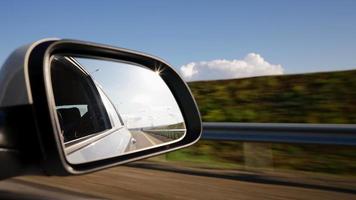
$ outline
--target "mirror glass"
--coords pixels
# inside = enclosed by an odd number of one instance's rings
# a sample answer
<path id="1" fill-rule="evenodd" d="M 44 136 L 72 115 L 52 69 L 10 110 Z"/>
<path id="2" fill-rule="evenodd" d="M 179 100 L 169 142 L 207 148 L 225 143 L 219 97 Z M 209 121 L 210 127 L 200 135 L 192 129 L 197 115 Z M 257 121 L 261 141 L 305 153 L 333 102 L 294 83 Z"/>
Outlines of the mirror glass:
<path id="1" fill-rule="evenodd" d="M 184 120 L 179 107 L 172 93 L 161 77 L 165 73 L 159 67 L 154 70 L 136 64 L 94 58 L 84 58 L 72 56 L 54 55 L 51 59 L 51 79 L 61 139 L 68 162 L 78 164 L 104 159 L 160 146 L 176 142 L 183 138 L 186 132 Z"/>

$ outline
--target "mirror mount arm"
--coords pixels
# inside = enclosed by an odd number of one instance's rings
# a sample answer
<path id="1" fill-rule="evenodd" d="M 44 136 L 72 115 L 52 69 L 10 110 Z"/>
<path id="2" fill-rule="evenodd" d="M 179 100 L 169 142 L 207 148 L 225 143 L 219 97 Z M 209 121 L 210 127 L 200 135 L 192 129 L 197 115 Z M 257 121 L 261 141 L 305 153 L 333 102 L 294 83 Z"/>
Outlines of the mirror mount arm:
<path id="1" fill-rule="evenodd" d="M 59 39 L 43 39 L 28 45 L 22 46 L 12 52 L 1 67 L 0 72 L 0 161 L 2 164 L 0 172 L 0 180 L 7 178 L 24 174 L 43 174 L 43 169 L 39 167 L 43 153 L 38 139 L 36 120 L 33 107 L 32 94 L 30 87 L 28 69 L 28 60 L 29 62 L 31 52 L 39 45 L 55 41 Z"/>
<path id="2" fill-rule="evenodd" d="M 3 163 L 0 172 L 0 180 L 7 178 L 24 174 L 37 174 L 42 173 L 38 165 L 40 164 L 41 154 L 40 144 L 38 142 L 38 138 L 33 137 L 36 133 L 36 127 L 33 115 L 33 109 L 31 105 L 23 105 L 21 106 L 12 106 L 0 108 L 0 162 Z"/>

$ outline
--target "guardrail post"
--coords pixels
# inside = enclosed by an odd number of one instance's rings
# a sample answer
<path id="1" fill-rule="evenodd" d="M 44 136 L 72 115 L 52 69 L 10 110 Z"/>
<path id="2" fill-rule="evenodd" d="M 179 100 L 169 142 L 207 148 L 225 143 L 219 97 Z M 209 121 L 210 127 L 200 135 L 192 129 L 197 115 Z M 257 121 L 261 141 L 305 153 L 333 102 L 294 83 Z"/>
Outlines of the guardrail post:
<path id="1" fill-rule="evenodd" d="M 244 159 L 245 167 L 248 168 L 269 168 L 273 169 L 273 157 L 271 145 L 270 143 L 259 143 L 249 142 L 245 142 L 243 143 Z"/>

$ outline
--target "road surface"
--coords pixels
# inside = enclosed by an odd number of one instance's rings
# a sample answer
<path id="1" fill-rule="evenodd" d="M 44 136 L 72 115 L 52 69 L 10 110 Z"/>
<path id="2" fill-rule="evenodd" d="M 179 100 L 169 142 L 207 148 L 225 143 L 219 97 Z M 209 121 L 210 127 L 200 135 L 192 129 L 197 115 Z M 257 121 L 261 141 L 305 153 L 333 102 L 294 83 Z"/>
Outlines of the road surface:
<path id="1" fill-rule="evenodd" d="M 128 152 L 140 149 L 151 147 L 164 143 L 164 141 L 157 139 L 159 138 L 154 137 L 148 133 L 141 131 L 134 131 L 130 130 L 131 133 L 136 142 L 137 143 L 131 143 L 126 150 L 126 152 Z"/>
<path id="2" fill-rule="evenodd" d="M 86 195 L 88 199 L 98 198 L 101 199 L 136 199 L 140 200 L 155 199 L 180 199 L 182 200 L 191 199 L 271 199 L 279 200 L 284 199 L 356 199 L 355 179 L 345 180 L 336 178 L 330 181 L 322 181 L 322 178 L 311 179 L 309 176 L 291 175 L 287 179 L 280 176 L 270 177 L 267 173 L 260 174 L 249 172 L 234 172 L 210 170 L 200 170 L 183 167 L 179 167 L 163 163 L 159 164 L 150 162 L 138 162 L 125 166 L 121 166 L 98 172 L 86 175 L 70 177 L 50 177 L 32 176 L 20 177 L 0 182 L 0 189 L 2 192 L 6 191 L 6 187 L 14 189 L 20 186 L 34 188 L 33 190 L 46 190 L 58 195 L 78 195 L 78 199 Z"/>

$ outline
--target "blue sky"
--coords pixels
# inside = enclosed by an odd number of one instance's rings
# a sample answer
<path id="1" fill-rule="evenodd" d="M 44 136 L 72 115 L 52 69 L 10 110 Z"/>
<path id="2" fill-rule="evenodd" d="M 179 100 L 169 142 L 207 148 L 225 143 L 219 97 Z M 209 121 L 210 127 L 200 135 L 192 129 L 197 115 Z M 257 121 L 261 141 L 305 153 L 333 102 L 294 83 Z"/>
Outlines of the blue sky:
<path id="1" fill-rule="evenodd" d="M 335 1 L 322 0 L 292 1 L 196 1 L 63 1 L 51 2 L 45 1 L 0 1 L 0 64 L 18 46 L 46 37 L 55 37 L 85 40 L 133 49 L 143 51 L 163 58 L 180 70 L 181 66 L 192 62 L 209 61 L 218 59 L 237 60 L 242 59 L 250 53 L 255 53 L 261 56 L 270 63 L 283 66 L 284 73 L 296 73 L 308 71 L 322 71 L 348 69 L 356 68 L 356 1 L 341 0 Z"/>
<path id="2" fill-rule="evenodd" d="M 117 109 L 127 127 L 132 128 L 166 125 L 180 123 L 184 121 L 179 107 L 175 99 L 170 90 L 158 73 L 145 68 L 136 66 L 131 64 L 100 60 L 83 58 L 75 58 L 91 75 L 94 80 L 102 87 L 102 89 Z"/>

